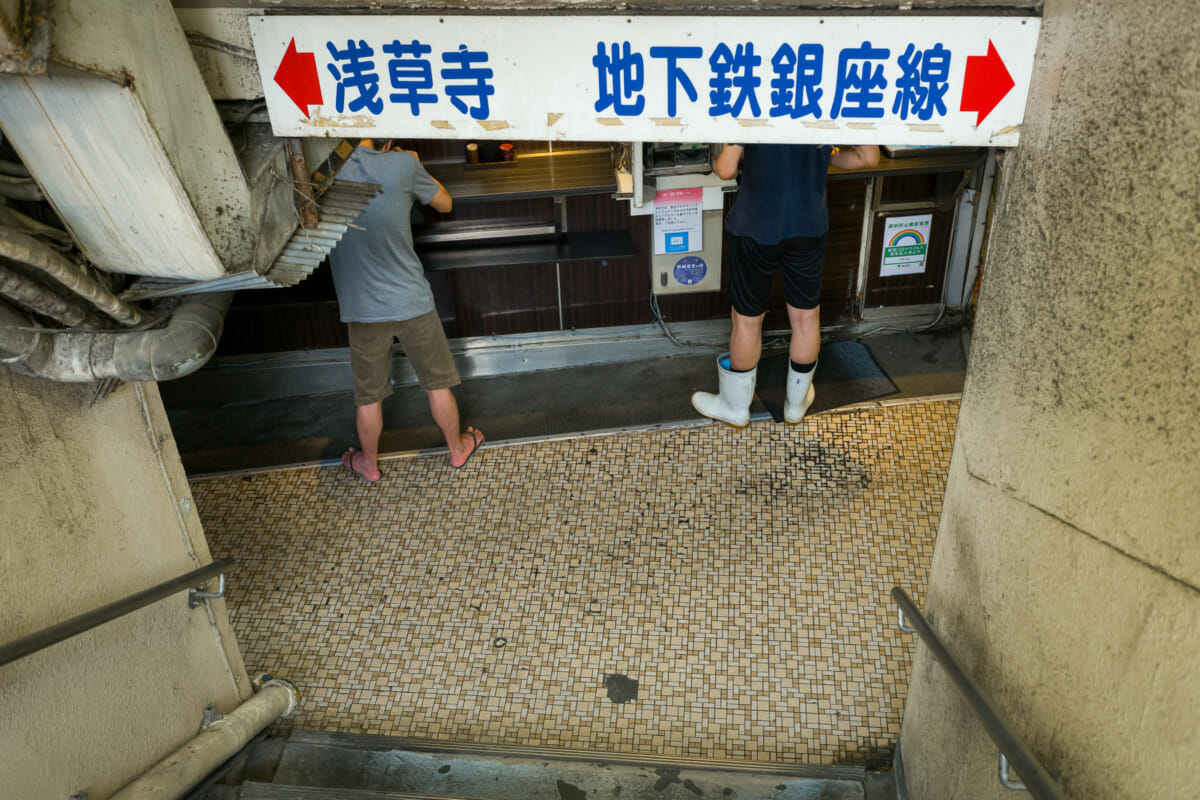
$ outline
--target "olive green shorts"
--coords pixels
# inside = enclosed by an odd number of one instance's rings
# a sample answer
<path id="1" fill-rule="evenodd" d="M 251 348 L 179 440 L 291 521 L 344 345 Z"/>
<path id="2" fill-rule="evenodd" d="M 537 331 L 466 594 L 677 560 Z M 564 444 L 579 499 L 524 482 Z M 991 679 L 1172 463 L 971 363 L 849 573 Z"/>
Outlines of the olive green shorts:
<path id="1" fill-rule="evenodd" d="M 348 322 L 352 370 L 354 382 L 355 404 L 361 406 L 377 403 L 392 394 L 391 375 L 392 345 L 393 337 L 398 339 L 424 390 L 435 390 L 453 387 L 461 382 L 453 361 L 445 334 L 436 311 L 404 321 L 370 323 Z"/>

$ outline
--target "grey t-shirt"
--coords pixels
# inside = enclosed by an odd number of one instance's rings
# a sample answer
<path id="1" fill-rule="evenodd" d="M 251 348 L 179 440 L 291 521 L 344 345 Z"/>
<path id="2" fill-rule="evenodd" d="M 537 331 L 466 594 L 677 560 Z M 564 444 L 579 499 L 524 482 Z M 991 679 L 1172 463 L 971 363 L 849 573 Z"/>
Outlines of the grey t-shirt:
<path id="1" fill-rule="evenodd" d="M 354 181 L 379 184 L 383 189 L 369 204 L 329 256 L 342 322 L 379 322 L 408 320 L 435 310 L 434 299 L 422 265 L 413 248 L 410 216 L 414 200 L 427 205 L 439 191 L 439 185 L 410 153 L 396 152 L 382 153 L 359 146 L 339 172 L 339 177 Z"/>

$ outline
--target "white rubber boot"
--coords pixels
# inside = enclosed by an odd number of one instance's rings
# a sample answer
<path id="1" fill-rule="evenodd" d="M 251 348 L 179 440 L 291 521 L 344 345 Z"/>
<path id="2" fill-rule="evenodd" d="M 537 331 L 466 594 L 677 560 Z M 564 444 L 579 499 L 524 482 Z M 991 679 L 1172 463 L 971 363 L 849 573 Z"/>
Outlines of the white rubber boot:
<path id="1" fill-rule="evenodd" d="M 815 392 L 812 383 L 815 368 L 805 373 L 795 371 L 789 360 L 786 390 L 786 401 L 784 407 L 784 418 L 787 423 L 794 424 L 801 422 L 807 410 L 814 400 Z"/>
<path id="2" fill-rule="evenodd" d="M 757 368 L 744 372 L 734 372 L 729 369 L 729 353 L 724 353 L 717 360 L 719 383 L 719 394 L 697 392 L 692 395 L 691 402 L 694 408 L 702 415 L 725 422 L 736 427 L 744 427 L 749 424 L 750 416 L 749 408 L 754 395 Z"/>

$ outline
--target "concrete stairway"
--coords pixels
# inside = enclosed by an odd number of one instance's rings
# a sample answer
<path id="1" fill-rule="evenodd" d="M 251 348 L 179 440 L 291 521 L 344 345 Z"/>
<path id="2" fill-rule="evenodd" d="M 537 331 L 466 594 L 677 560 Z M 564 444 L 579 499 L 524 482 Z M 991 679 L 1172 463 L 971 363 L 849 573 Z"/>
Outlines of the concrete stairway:
<path id="1" fill-rule="evenodd" d="M 899 796 L 891 773 L 873 773 L 859 767 L 748 764 L 648 757 L 617 756 L 557 749 L 459 745 L 389 737 L 299 731 L 264 743 L 255 767 L 244 771 L 237 786 L 211 786 L 206 794 L 194 795 L 199 800 L 432 800 L 651 800 L 696 800 L 703 797 L 736 800 L 896 800 Z"/>

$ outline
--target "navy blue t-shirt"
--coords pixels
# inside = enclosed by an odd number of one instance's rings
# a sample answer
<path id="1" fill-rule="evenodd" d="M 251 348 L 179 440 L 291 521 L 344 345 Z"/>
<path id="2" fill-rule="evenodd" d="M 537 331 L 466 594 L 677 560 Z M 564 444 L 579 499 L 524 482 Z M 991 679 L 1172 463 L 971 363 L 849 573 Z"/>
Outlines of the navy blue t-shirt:
<path id="1" fill-rule="evenodd" d="M 827 233 L 829 227 L 826 197 L 826 180 L 832 150 L 829 146 L 801 145 L 750 144 L 745 146 L 742 159 L 740 184 L 735 202 L 726 222 L 726 230 L 733 235 L 752 238 L 760 244 L 771 245 L 792 237 L 817 236 Z"/>

